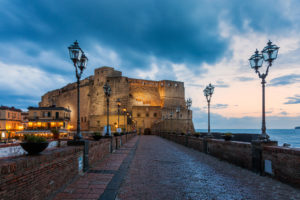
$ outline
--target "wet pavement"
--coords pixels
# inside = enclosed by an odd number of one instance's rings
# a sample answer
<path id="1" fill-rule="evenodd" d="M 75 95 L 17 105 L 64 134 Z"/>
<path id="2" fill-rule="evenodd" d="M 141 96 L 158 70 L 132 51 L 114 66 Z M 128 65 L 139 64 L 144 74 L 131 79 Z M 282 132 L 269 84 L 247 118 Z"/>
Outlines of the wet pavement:
<path id="1" fill-rule="evenodd" d="M 135 199 L 146 200 L 163 200 L 204 199 L 214 200 L 239 199 L 253 199 L 257 200 L 276 199 L 300 199 L 300 190 L 267 177 L 262 177 L 248 170 L 241 168 L 194 150 L 161 138 L 156 136 L 141 136 L 140 140 L 129 168 L 118 192 L 117 200 L 131 200 Z"/>
<path id="2" fill-rule="evenodd" d="M 67 199 L 122 200 L 211 200 L 253 199 L 257 200 L 269 200 L 277 199 L 281 200 L 294 199 L 300 199 L 300 190 L 267 177 L 260 176 L 248 170 L 233 165 L 197 151 L 161 138 L 157 136 L 140 136 L 130 139 L 122 148 L 117 150 L 95 165 L 86 173 L 74 181 L 64 188 L 51 199 L 58 200 Z"/>

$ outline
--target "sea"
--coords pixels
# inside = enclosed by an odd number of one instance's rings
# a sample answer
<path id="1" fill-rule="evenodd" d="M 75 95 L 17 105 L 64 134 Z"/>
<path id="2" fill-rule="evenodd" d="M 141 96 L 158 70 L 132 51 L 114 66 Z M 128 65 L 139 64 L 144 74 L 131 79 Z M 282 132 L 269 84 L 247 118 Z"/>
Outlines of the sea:
<path id="1" fill-rule="evenodd" d="M 267 133 L 270 137 L 271 141 L 272 140 L 278 141 L 278 145 L 281 146 L 285 143 L 292 145 L 290 147 L 296 148 L 300 148 L 300 129 L 267 129 Z M 258 129 L 211 129 L 211 132 L 228 133 L 226 132 L 237 133 L 247 133 L 247 134 L 251 133 L 256 134 L 260 134 L 262 130 Z M 196 129 L 197 132 L 207 132 L 207 129 Z"/>

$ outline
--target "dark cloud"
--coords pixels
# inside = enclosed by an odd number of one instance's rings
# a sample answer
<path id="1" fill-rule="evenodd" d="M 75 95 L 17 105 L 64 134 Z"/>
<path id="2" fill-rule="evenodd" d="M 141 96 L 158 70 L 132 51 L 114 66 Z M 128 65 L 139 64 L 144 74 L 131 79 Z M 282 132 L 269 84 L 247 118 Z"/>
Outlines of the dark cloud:
<path id="1" fill-rule="evenodd" d="M 72 2 L 64 0 L 57 1 L 33 1 L 29 3 L 22 1 L 5 1 L 1 1 L 2 7 L 0 17 L 2 30 L 0 34 L 3 41 L 21 41 L 26 40 L 37 43 L 47 49 L 53 49 L 61 55 L 65 54 L 66 48 L 73 39 L 78 39 L 87 50 L 96 43 L 100 43 L 106 47 L 114 49 L 122 59 L 122 65 L 126 68 L 142 68 L 149 67 L 150 56 L 176 63 L 186 63 L 191 66 L 198 65 L 203 62 L 212 63 L 220 59 L 227 49 L 227 41 L 219 36 L 219 19 L 228 20 L 240 31 L 249 31 L 242 28 L 246 19 L 252 29 L 262 31 L 274 31 L 290 25 L 290 21 L 281 14 L 282 10 L 277 6 L 270 6 L 271 0 L 257 1 L 218 1 L 218 2 L 191 0 L 186 1 L 172 0 L 161 1 L 157 0 L 147 0 L 141 1 L 133 0 L 125 1 L 117 0 L 87 1 L 73 0 Z M 102 63 L 108 65 L 111 63 Z"/>
<path id="2" fill-rule="evenodd" d="M 236 80 L 243 82 L 251 81 L 255 79 L 251 77 L 237 77 Z"/>
<path id="3" fill-rule="evenodd" d="M 215 82 L 218 83 L 214 85 L 215 87 L 224 88 L 228 88 L 229 86 L 229 84 L 228 84 L 223 81 L 219 81 Z"/>
<path id="4" fill-rule="evenodd" d="M 276 34 L 280 34 L 282 29 L 292 28 L 291 17 L 282 14 L 282 7 L 279 3 L 273 6 L 273 0 L 255 0 L 251 1 L 229 0 L 222 1 L 190 0 L 185 1 L 175 0 L 130 0 L 126 1 L 118 0 L 74 0 L 70 1 L 64 0 L 41 1 L 35 0 L 28 2 L 21 0 L 0 0 L 0 61 L 4 63 L 38 67 L 50 74 L 61 74 L 69 80 L 74 80 L 74 74 L 72 65 L 68 57 L 67 47 L 77 38 L 81 46 L 90 57 L 88 67 L 84 74 L 86 76 L 91 75 L 94 68 L 104 65 L 117 67 L 119 70 L 126 71 L 130 74 L 134 69 L 149 70 L 153 59 L 158 63 L 169 63 L 159 69 L 169 73 L 158 73 L 155 78 L 164 79 L 175 79 L 171 69 L 170 63 L 184 63 L 197 73 L 203 72 L 199 65 L 203 63 L 212 64 L 222 59 L 224 55 L 230 55 L 227 39 L 220 36 L 219 21 L 224 20 L 233 26 L 236 31 L 241 32 L 250 31 L 243 26 L 247 20 L 249 28 L 253 31 Z M 115 63 L 113 58 L 109 60 L 107 58 L 110 51 L 114 52 L 120 61 Z M 98 44 L 107 51 L 100 53 L 94 50 Z M 220 84 L 216 87 L 229 87 L 225 84 Z M 0 96 L 0 101 L 7 103 L 4 99 Z M 297 11 L 297 4 L 293 6 Z"/>
<path id="5" fill-rule="evenodd" d="M 281 86 L 293 84 L 297 82 L 300 82 L 300 74 L 289 74 L 291 75 L 287 75 L 275 78 L 270 81 L 270 86 Z"/>
<path id="6" fill-rule="evenodd" d="M 211 112 L 211 128 L 214 129 L 260 129 L 261 127 L 261 117 L 239 117 L 241 118 L 235 117 L 224 117 L 220 115 L 213 112 Z M 293 117 L 281 116 L 271 116 L 266 118 L 267 128 L 270 129 L 279 129 L 286 128 L 288 129 L 293 128 L 299 124 L 299 118 L 300 116 Z M 199 129 L 207 128 L 207 112 L 198 108 L 192 108 L 193 114 L 193 121 L 196 128 Z"/>
<path id="7" fill-rule="evenodd" d="M 293 97 L 289 97 L 285 98 L 289 100 L 283 104 L 300 104 L 300 95 L 296 95 Z"/>
<path id="8" fill-rule="evenodd" d="M 228 107 L 228 104 L 217 104 L 210 106 L 215 109 L 224 109 Z"/>
<path id="9" fill-rule="evenodd" d="M 288 113 L 284 111 L 280 112 L 281 115 L 287 115 Z"/>

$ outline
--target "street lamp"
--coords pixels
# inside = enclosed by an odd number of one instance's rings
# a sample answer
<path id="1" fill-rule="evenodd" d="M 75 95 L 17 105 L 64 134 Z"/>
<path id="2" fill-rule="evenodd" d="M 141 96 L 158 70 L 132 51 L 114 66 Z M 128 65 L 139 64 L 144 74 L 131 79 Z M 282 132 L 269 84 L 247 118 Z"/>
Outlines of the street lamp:
<path id="1" fill-rule="evenodd" d="M 109 99 L 111 91 L 111 89 L 107 82 L 106 82 L 104 86 L 103 87 L 104 91 L 107 101 L 107 124 L 106 135 L 109 135 Z"/>
<path id="2" fill-rule="evenodd" d="M 118 110 L 118 124 L 117 128 L 119 128 L 119 120 L 120 110 L 121 102 L 119 98 L 118 98 L 116 102 L 117 102 Z"/>
<path id="3" fill-rule="evenodd" d="M 127 109 L 125 108 L 123 108 L 124 122 L 124 132 L 126 132 L 125 122 L 125 118 Z"/>
<path id="4" fill-rule="evenodd" d="M 180 110 L 180 106 L 177 106 L 176 109 L 177 120 L 176 129 L 177 134 L 179 132 L 178 125 L 179 116 Z"/>
<path id="5" fill-rule="evenodd" d="M 74 140 L 78 140 L 82 139 L 82 136 L 80 132 L 80 89 L 80 79 L 84 69 L 86 68 L 87 63 L 88 59 L 85 55 L 83 51 L 79 46 L 77 40 L 73 44 L 68 47 L 70 56 L 70 58 L 73 62 L 75 69 L 77 81 L 77 131 L 75 137 L 74 135 Z"/>
<path id="6" fill-rule="evenodd" d="M 130 113 L 128 112 L 126 114 L 127 116 L 127 120 L 126 127 L 126 131 L 128 134 L 128 120 Z"/>
<path id="7" fill-rule="evenodd" d="M 261 127 L 262 132 L 260 138 L 262 140 L 269 140 L 269 137 L 266 132 L 265 112 L 265 86 L 266 82 L 265 79 L 268 75 L 269 69 L 272 65 L 272 63 L 277 57 L 279 47 L 275 45 L 269 40 L 266 47 L 262 50 L 261 54 L 256 50 L 254 55 L 251 56 L 249 60 L 251 68 L 253 68 L 258 75 L 262 80 L 261 85 L 262 83 L 262 129 Z M 266 61 L 268 64 L 266 71 L 266 72 L 261 74 L 258 70 L 262 67 L 263 61 Z"/>
<path id="8" fill-rule="evenodd" d="M 204 96 L 205 96 L 208 103 L 208 136 L 212 136 L 210 130 L 210 103 L 212 95 L 214 91 L 214 86 L 210 84 L 202 91 L 204 92 Z"/>
<path id="9" fill-rule="evenodd" d="M 188 117 L 187 122 L 187 133 L 189 136 L 190 132 L 189 126 L 189 122 L 190 118 L 189 120 L 190 116 L 189 118 L 190 112 L 190 108 L 192 104 L 192 99 L 190 98 L 188 98 L 186 102 L 187 109 L 188 111 L 188 115 L 187 119 Z"/>
<path id="10" fill-rule="evenodd" d="M 173 112 L 171 110 L 170 114 L 171 126 L 171 132 L 173 132 L 173 125 L 172 120 L 173 116 Z"/>

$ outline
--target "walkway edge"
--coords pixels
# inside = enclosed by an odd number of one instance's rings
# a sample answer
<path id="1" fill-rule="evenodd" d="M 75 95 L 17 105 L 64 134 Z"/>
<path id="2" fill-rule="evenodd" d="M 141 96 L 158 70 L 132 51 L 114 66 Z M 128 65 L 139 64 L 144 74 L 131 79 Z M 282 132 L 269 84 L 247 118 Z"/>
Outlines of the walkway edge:
<path id="1" fill-rule="evenodd" d="M 116 197 L 123 181 L 124 181 L 125 175 L 126 177 L 130 165 L 134 157 L 140 140 L 140 136 L 137 137 L 139 137 L 136 143 L 129 154 L 127 156 L 123 161 L 119 169 L 115 174 L 112 179 L 109 183 L 105 189 L 104 193 L 100 196 L 98 200 L 115 200 Z"/>

